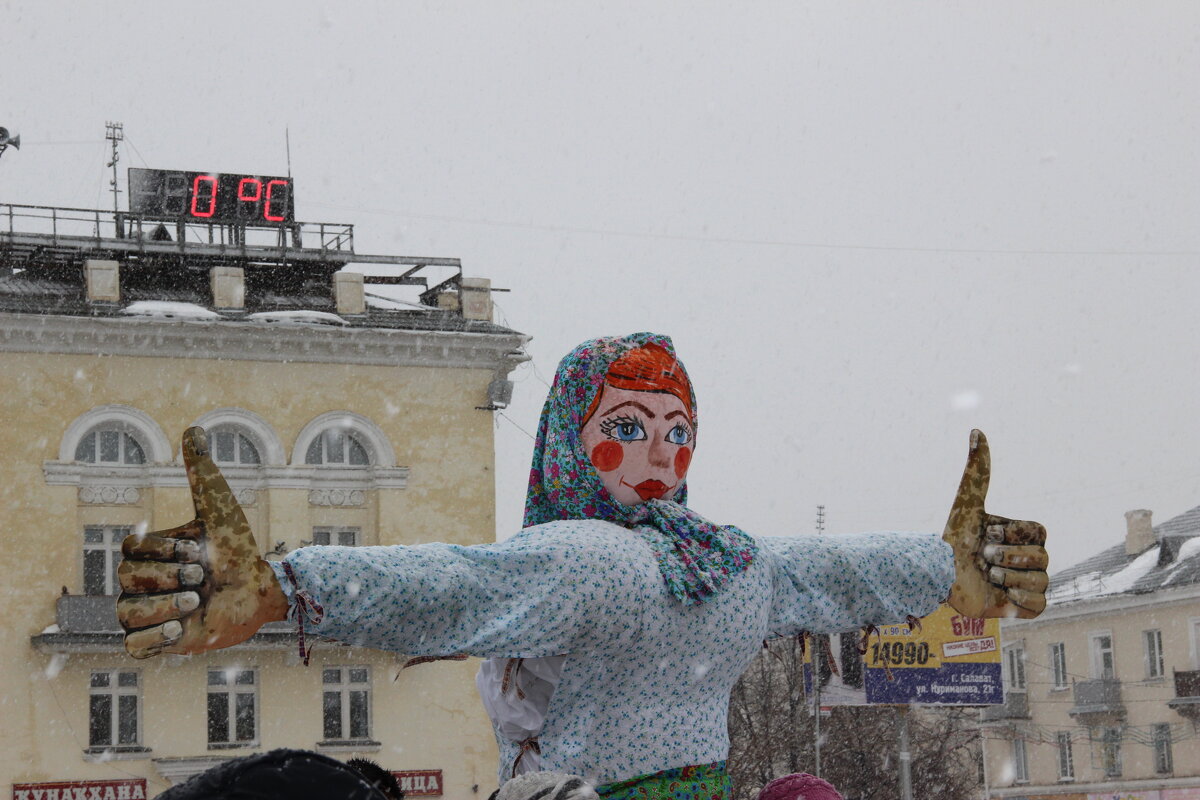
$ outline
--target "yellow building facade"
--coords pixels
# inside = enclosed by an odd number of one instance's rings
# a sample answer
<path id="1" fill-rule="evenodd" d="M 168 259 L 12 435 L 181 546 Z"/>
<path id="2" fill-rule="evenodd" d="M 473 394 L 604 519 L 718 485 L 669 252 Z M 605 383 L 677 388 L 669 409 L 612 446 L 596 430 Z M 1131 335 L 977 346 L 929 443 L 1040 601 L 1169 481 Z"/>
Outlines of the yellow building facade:
<path id="1" fill-rule="evenodd" d="M 1006 702 L 982 712 L 989 797 L 1071 800 L 1200 800 L 1200 507 L 1153 527 L 1149 511 L 1129 511 L 1126 540 L 1053 577 L 1046 611 L 1036 620 L 1004 620 L 1002 632 Z"/>
<path id="2" fill-rule="evenodd" d="M 269 308 L 284 295 L 236 284 L 261 264 L 232 271 L 234 293 L 261 294 L 230 309 L 219 301 L 231 286 L 211 274 L 211 294 L 165 290 L 157 302 L 153 280 L 122 293 L 129 265 L 117 258 L 99 266 L 117 275 L 116 297 L 107 294 L 95 260 L 45 267 L 26 251 L 10 247 L 0 288 L 0 396 L 6 424 L 0 426 L 0 494 L 5 542 L 0 551 L 0 671 L 5 677 L 0 713 L 0 777 L 17 799 L 151 797 L 224 759 L 283 747 L 370 758 L 399 774 L 410 795 L 463 800 L 486 796 L 496 786 L 496 752 L 490 726 L 473 687 L 477 663 L 467 659 L 409 665 L 407 656 L 315 641 L 309 666 L 302 665 L 293 623 L 272 623 L 247 643 L 208 655 L 134 660 L 125 654 L 113 607 L 121 539 L 130 532 L 174 527 L 194 517 L 180 453 L 180 435 L 189 425 L 202 425 L 268 559 L 306 545 L 391 545 L 438 541 L 466 544 L 494 541 L 493 414 L 510 370 L 523 359 L 524 336 L 491 323 L 487 303 L 467 294 L 487 282 L 447 281 L 435 303 L 375 308 L 362 300 L 362 276 L 331 275 L 316 310 Z"/>

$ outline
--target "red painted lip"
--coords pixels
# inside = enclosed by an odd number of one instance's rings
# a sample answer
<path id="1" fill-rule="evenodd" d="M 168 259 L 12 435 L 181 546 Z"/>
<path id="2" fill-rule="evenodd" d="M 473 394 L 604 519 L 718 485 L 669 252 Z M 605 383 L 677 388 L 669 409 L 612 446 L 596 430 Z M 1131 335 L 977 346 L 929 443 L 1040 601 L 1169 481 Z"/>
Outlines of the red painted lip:
<path id="1" fill-rule="evenodd" d="M 671 487 L 657 480 L 646 480 L 633 487 L 641 499 L 645 501 L 652 498 L 661 499 Z"/>

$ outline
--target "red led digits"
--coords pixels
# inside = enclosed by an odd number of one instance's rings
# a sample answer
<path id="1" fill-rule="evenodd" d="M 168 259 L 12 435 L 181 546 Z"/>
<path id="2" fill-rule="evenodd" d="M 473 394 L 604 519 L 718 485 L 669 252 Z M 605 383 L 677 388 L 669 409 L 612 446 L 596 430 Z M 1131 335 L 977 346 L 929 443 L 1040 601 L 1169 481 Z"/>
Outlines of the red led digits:
<path id="1" fill-rule="evenodd" d="M 192 198 L 190 210 L 192 216 L 205 218 L 214 216 L 217 206 L 217 200 L 218 182 L 216 177 L 211 175 L 197 175 L 193 181 L 192 192 Z M 207 181 L 209 185 L 208 208 L 204 213 L 197 209 L 197 204 L 201 197 L 201 181 Z"/>
<path id="2" fill-rule="evenodd" d="M 269 221 L 276 222 L 284 222 L 287 209 L 288 189 L 288 181 L 284 180 L 272 180 L 267 182 L 266 191 L 266 199 L 264 205 L 264 218 Z M 273 199 L 284 204 L 284 209 L 283 214 L 277 216 L 273 216 L 271 206 Z M 282 186 L 284 190 L 281 198 L 273 198 L 273 191 L 276 186 Z"/>
<path id="3" fill-rule="evenodd" d="M 240 180 L 238 187 L 238 200 L 243 201 L 258 201 L 262 196 L 262 182 L 255 178 L 249 177 L 245 177 Z M 253 196 L 247 194 L 246 187 L 253 186 Z"/>

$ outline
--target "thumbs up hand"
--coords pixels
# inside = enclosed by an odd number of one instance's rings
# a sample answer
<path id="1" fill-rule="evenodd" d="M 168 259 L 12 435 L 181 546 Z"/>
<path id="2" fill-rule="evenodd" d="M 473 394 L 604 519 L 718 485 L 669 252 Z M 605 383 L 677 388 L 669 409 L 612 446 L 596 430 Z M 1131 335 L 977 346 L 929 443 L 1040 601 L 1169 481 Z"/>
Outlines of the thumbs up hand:
<path id="1" fill-rule="evenodd" d="M 1038 616 L 1046 605 L 1048 555 L 1043 547 L 1046 535 L 1045 528 L 1037 522 L 1013 520 L 986 513 L 984 503 L 990 480 L 990 453 L 986 438 L 980 430 L 972 430 L 968 460 L 942 537 L 954 550 L 956 577 L 948 603 L 966 617 L 1008 617 L 1031 618 Z"/>
<path id="2" fill-rule="evenodd" d="M 261 555 L 245 516 L 210 455 L 204 429 L 193 426 L 183 434 L 183 456 L 197 517 L 189 523 L 169 530 L 127 536 L 121 545 L 124 559 L 117 570 L 122 592 L 117 602 L 117 618 L 126 632 L 125 647 L 134 658 L 145 658 L 162 653 L 190 654 L 231 646 L 249 638 L 267 621 L 286 619 L 288 603 L 272 571 Z"/>

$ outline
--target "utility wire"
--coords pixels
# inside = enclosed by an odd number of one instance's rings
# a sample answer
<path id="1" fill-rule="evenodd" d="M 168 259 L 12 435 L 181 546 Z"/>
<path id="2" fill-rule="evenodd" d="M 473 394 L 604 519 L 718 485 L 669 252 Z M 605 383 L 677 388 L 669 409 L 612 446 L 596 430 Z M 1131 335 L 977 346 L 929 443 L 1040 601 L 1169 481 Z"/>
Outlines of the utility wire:
<path id="1" fill-rule="evenodd" d="M 649 232 L 508 221 L 411 212 L 398 209 L 365 208 L 323 203 L 311 203 L 311 205 L 361 213 L 487 226 L 536 230 L 557 233 L 568 233 L 715 244 L 728 244 L 813 249 L 948 254 L 1037 255 L 1070 256 L 1163 257 L 1194 257 L 1200 254 L 1198 250 L 1164 251 L 1092 250 L 1061 250 L 1026 248 L 966 248 L 918 246 L 854 244 L 826 242 L 703 236 L 679 234 L 664 234 Z"/>

